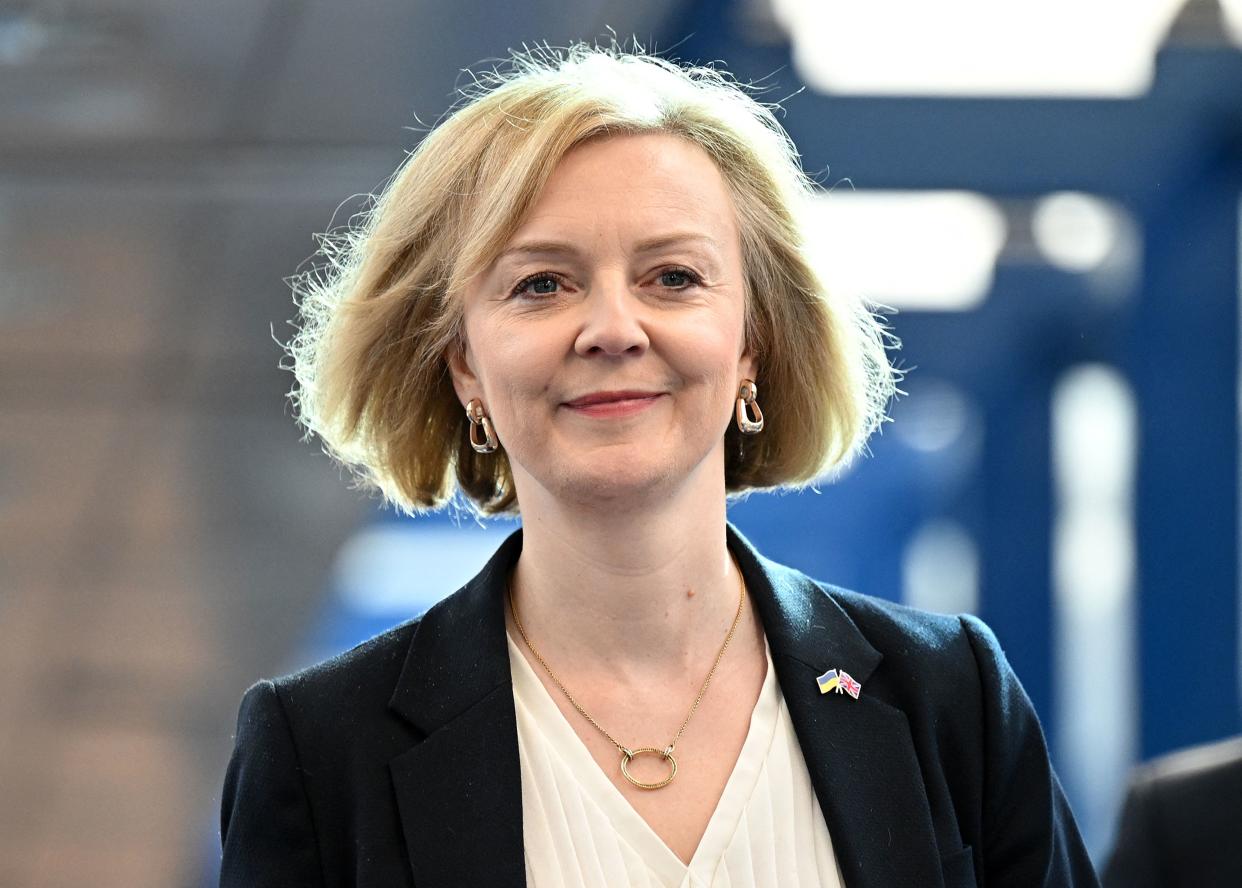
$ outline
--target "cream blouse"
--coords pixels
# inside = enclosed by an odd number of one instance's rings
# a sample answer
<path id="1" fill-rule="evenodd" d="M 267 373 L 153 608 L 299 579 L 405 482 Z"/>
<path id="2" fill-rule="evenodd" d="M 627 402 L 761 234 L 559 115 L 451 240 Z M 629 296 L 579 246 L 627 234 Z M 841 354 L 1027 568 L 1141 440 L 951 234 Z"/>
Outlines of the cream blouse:
<path id="1" fill-rule="evenodd" d="M 522 789 L 526 877 L 529 888 L 789 888 L 843 888 L 843 880 L 816 796 L 778 684 L 766 641 L 767 672 L 740 755 L 690 864 L 684 864 L 647 824 L 601 770 L 550 695 L 512 637 L 508 641 L 517 721 Z"/>

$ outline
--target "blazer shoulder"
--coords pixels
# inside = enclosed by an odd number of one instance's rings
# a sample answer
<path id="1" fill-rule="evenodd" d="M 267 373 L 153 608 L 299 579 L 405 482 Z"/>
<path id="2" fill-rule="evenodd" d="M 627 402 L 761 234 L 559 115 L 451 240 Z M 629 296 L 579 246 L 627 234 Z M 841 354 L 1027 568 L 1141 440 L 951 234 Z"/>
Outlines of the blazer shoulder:
<path id="1" fill-rule="evenodd" d="M 936 661 L 959 659 L 971 652 L 970 632 L 973 628 L 989 638 L 995 638 L 981 621 L 967 615 L 949 615 L 920 610 L 884 599 L 867 595 L 817 580 L 816 585 L 842 608 L 864 635 L 886 658 L 917 659 Z"/>
<path id="2" fill-rule="evenodd" d="M 239 709 L 236 738 L 222 793 L 221 832 L 223 847 L 221 886 L 343 885 L 346 871 L 352 875 L 370 846 L 395 844 L 388 825 L 394 823 L 386 763 L 422 738 L 392 713 L 389 703 L 419 620 L 406 621 L 338 655 L 292 673 L 256 682 L 244 695 Z"/>
<path id="3" fill-rule="evenodd" d="M 969 614 L 950 615 L 924 611 L 820 582 L 819 587 L 838 604 L 883 659 L 872 679 L 873 687 L 905 712 L 917 732 L 921 724 L 944 747 L 978 746 L 989 709 L 1011 710 L 1023 693 L 994 634 L 983 621 Z"/>
<path id="4" fill-rule="evenodd" d="M 292 718 L 313 713 L 322 717 L 352 709 L 378 711 L 385 708 L 396 685 L 412 639 L 423 617 L 417 617 L 389 629 L 341 653 L 293 672 L 271 679 L 271 684 L 285 709 Z"/>

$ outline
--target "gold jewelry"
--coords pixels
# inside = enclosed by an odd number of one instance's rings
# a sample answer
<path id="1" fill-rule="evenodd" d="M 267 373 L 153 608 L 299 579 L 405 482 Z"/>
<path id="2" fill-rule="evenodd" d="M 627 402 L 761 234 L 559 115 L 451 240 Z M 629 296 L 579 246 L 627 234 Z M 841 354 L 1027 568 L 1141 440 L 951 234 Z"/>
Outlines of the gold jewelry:
<path id="1" fill-rule="evenodd" d="M 484 454 L 495 452 L 499 443 L 493 429 L 489 418 L 484 411 L 482 403 L 477 399 L 471 399 L 466 406 L 466 413 L 470 423 L 469 430 L 470 444 L 476 452 Z M 484 434 L 484 440 L 480 441 L 477 436 L 477 431 L 480 427 Z"/>
<path id="2" fill-rule="evenodd" d="M 678 771 L 677 762 L 673 755 L 675 746 L 696 711 L 733 636 L 740 620 L 746 591 L 741 571 L 734 560 L 738 572 L 740 593 L 737 611 L 730 629 L 716 656 L 715 661 L 686 717 L 670 742 L 663 750 L 653 747 L 628 748 L 620 743 L 583 709 L 556 676 L 528 638 L 518 615 L 510 582 L 507 590 L 510 607 L 514 622 L 527 646 L 574 708 L 617 747 L 621 754 L 620 770 L 625 779 L 639 788 L 651 790 L 662 788 L 672 782 Z M 631 761 L 641 755 L 654 755 L 662 757 L 670 766 L 669 775 L 659 782 L 647 783 L 638 780 L 629 773 L 628 767 Z"/>
<path id="3" fill-rule="evenodd" d="M 753 380 L 744 379 L 740 385 L 736 406 L 736 420 L 739 430 L 744 434 L 756 434 L 764 428 L 764 418 L 757 402 L 757 386 Z M 755 416 L 753 420 L 747 416 L 746 406 L 750 407 Z"/>

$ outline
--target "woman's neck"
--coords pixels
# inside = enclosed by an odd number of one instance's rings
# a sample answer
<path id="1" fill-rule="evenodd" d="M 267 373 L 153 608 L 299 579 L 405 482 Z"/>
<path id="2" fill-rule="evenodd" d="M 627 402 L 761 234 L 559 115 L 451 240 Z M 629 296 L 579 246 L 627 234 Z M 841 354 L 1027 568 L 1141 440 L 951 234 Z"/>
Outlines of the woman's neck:
<path id="1" fill-rule="evenodd" d="M 608 509 L 569 506 L 560 501 L 523 502 L 523 550 L 513 577 L 513 595 L 524 629 L 541 654 L 551 662 L 570 663 L 589 676 L 605 673 L 626 683 L 641 684 L 702 666 L 705 650 L 713 659 L 737 612 L 741 580 L 726 547 L 724 489 L 707 490 L 708 485 L 688 485 L 655 506 L 624 510 L 612 503 Z M 743 608 L 743 622 L 750 609 Z"/>

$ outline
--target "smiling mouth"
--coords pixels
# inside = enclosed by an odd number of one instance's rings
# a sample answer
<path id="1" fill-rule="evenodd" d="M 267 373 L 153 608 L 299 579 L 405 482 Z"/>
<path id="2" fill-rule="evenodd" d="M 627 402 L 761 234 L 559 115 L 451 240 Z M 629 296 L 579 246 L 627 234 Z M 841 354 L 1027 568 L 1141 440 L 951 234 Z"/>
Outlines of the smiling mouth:
<path id="1" fill-rule="evenodd" d="M 616 391 L 602 391 L 588 394 L 567 402 L 566 406 L 576 408 L 590 406 L 597 404 L 636 400 L 649 400 L 660 396 L 661 392 L 656 392 L 637 390 L 620 390 Z"/>
<path id="2" fill-rule="evenodd" d="M 577 414 L 594 417 L 616 417 L 632 415 L 646 409 L 662 397 L 663 393 L 645 392 L 602 392 L 589 395 L 567 402 L 563 405 Z"/>

